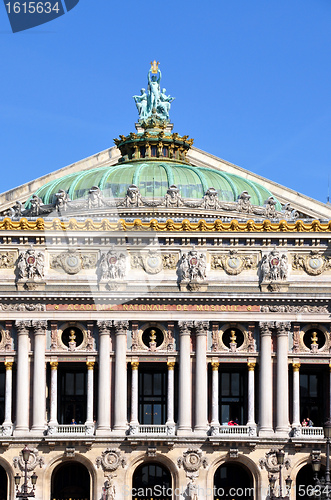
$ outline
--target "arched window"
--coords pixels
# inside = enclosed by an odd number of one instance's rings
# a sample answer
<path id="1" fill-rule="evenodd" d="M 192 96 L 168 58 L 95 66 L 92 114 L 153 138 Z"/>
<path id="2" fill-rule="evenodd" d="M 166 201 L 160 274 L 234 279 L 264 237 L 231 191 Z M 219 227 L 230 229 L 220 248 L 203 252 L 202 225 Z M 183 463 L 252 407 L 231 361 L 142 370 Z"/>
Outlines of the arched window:
<path id="1" fill-rule="evenodd" d="M 142 500 L 158 499 L 159 500 L 167 500 L 172 498 L 172 486 L 171 475 L 168 469 L 159 463 L 146 463 L 138 467 L 133 474 L 132 493 L 133 499 Z"/>
<path id="2" fill-rule="evenodd" d="M 70 462 L 61 464 L 55 468 L 52 477 L 52 485 L 51 500 L 60 500 L 69 498 L 72 500 L 90 500 L 90 476 L 86 467 L 78 462 Z"/>
<path id="3" fill-rule="evenodd" d="M 315 481 L 314 477 L 315 473 L 313 471 L 311 464 L 307 464 L 300 469 L 297 474 L 296 479 L 296 499 L 308 500 L 314 498 L 313 492 L 314 494 Z M 325 474 L 325 467 L 321 466 L 320 472 L 316 474 L 320 480 Z M 319 497 L 322 498 L 322 496 Z"/>
<path id="4" fill-rule="evenodd" d="M 214 477 L 214 500 L 224 500 L 226 499 L 241 500 L 245 497 L 245 500 L 254 500 L 254 490 L 253 477 L 249 469 L 241 464 L 232 462 L 230 463 L 226 463 L 220 466 L 216 471 Z"/>

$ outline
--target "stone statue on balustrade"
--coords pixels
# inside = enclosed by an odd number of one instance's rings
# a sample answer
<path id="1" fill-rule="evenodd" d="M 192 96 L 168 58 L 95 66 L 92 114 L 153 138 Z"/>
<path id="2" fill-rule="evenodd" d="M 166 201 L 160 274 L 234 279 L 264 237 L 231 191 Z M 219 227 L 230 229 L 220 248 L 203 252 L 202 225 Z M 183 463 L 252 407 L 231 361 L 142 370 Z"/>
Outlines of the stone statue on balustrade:
<path id="1" fill-rule="evenodd" d="M 175 98 L 166 94 L 166 88 L 161 89 L 160 84 L 162 75 L 157 62 L 155 61 L 151 63 L 151 67 L 148 73 L 148 83 L 147 94 L 144 87 L 141 90 L 141 95 L 137 95 L 133 96 L 136 104 L 139 116 L 139 122 L 142 123 L 151 118 L 157 119 L 163 122 L 169 122 L 169 114 L 171 103 Z"/>

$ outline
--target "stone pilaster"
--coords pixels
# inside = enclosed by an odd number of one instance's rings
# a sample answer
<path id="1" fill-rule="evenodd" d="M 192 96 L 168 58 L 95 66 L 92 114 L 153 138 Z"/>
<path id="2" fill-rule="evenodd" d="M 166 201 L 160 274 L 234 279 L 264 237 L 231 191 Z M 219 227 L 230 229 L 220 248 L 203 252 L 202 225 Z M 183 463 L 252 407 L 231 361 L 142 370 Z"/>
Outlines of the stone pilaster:
<path id="1" fill-rule="evenodd" d="M 87 416 L 85 425 L 89 433 L 93 433 L 94 429 L 93 409 L 94 395 L 94 368 L 95 362 L 91 360 L 86 361 L 87 371 Z"/>
<path id="2" fill-rule="evenodd" d="M 58 372 L 58 361 L 53 360 L 50 361 L 51 373 L 51 378 L 50 401 L 50 419 L 48 424 L 49 428 L 53 428 L 58 425 L 57 414 L 57 399 L 58 395 L 57 394 Z"/>
<path id="3" fill-rule="evenodd" d="M 259 422 L 260 424 L 259 435 L 264 436 L 273 435 L 272 416 L 273 418 L 272 409 L 272 403 L 273 393 L 272 389 L 273 385 L 272 373 L 271 340 L 272 330 L 274 327 L 274 322 L 260 322 L 259 326 L 260 328 L 260 407 L 259 405 L 260 415 Z"/>
<path id="4" fill-rule="evenodd" d="M 194 324 L 196 336 L 196 363 L 195 386 L 195 424 L 194 431 L 197 433 L 205 434 L 207 430 L 208 413 L 207 406 L 207 360 L 206 356 L 207 342 L 207 334 L 209 325 L 209 321 L 195 321 Z"/>
<path id="5" fill-rule="evenodd" d="M 191 347 L 191 341 L 190 336 L 191 334 L 192 322 L 180 321 L 178 325 L 179 327 L 179 407 L 178 430 L 178 435 L 184 435 L 192 432 L 192 412 L 191 408 L 192 404 L 191 395 L 192 390 L 191 383 L 191 361 L 190 357 Z"/>
<path id="6" fill-rule="evenodd" d="M 292 426 L 294 429 L 300 427 L 300 368 L 301 364 L 297 362 L 292 364 L 293 372 L 293 419 Z"/>
<path id="7" fill-rule="evenodd" d="M 11 435 L 13 430 L 12 419 L 12 371 L 13 361 L 6 359 L 5 364 L 6 371 L 5 384 L 5 419 L 2 425 L 3 429 L 3 435 Z"/>
<path id="8" fill-rule="evenodd" d="M 32 324 L 34 336 L 34 352 L 33 385 L 33 412 L 32 431 L 36 434 L 43 434 L 46 427 L 46 371 L 45 356 L 46 342 L 47 320 L 33 320 Z"/>
<path id="9" fill-rule="evenodd" d="M 16 425 L 14 435 L 19 436 L 25 436 L 29 431 L 29 403 L 30 399 L 29 382 L 29 329 L 31 326 L 31 320 L 20 320 L 15 323 L 16 325 L 18 338 L 17 359 L 17 370 L 16 393 Z"/>
<path id="10" fill-rule="evenodd" d="M 173 434 L 175 430 L 174 413 L 174 373 L 175 361 L 167 361 L 168 373 L 168 381 L 167 404 L 167 421 L 166 423 L 168 427 L 170 434 L 170 429 Z"/>
<path id="11" fill-rule="evenodd" d="M 98 400 L 98 424 L 96 432 L 97 435 L 108 435 L 110 432 L 110 408 L 111 404 L 110 393 L 110 336 L 112 325 L 112 321 L 98 321 L 97 325 L 99 329 L 99 367 Z"/>
<path id="12" fill-rule="evenodd" d="M 255 368 L 256 364 L 255 361 L 250 361 L 247 363 L 248 373 L 248 418 L 247 425 L 251 427 L 255 427 L 256 426 L 255 419 Z"/>
<path id="13" fill-rule="evenodd" d="M 133 361 L 131 364 L 131 375 L 132 373 L 131 382 L 131 416 L 130 427 L 131 431 L 136 429 L 139 424 L 138 419 L 138 374 L 139 362 Z"/>
<path id="14" fill-rule="evenodd" d="M 220 424 L 219 421 L 219 361 L 211 361 L 212 373 L 212 414 L 211 427 L 216 428 L 216 432 Z M 212 432 L 213 434 L 213 429 Z"/>
<path id="15" fill-rule="evenodd" d="M 291 326 L 290 322 L 276 322 L 277 344 L 277 372 L 276 391 L 277 398 L 276 421 L 276 432 L 282 436 L 287 437 L 289 432 L 289 408 L 288 377 L 288 337 Z"/>
<path id="16" fill-rule="evenodd" d="M 127 341 L 127 332 L 129 325 L 129 321 L 114 321 L 115 333 L 115 400 L 116 402 L 114 410 L 114 432 L 121 434 L 127 429 L 127 374 L 126 363 Z"/>

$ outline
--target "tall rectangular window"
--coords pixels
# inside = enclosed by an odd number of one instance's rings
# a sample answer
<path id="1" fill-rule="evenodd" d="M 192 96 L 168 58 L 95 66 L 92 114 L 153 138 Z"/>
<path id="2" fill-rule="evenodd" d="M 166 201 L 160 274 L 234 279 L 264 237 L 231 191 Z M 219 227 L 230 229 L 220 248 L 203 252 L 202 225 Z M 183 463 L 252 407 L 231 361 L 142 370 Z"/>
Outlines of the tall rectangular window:
<path id="1" fill-rule="evenodd" d="M 156 365 L 149 366 L 139 365 L 139 420 L 140 424 L 153 424 L 160 425 L 166 423 L 167 413 L 167 373 L 166 369 L 162 370 Z"/>
<path id="2" fill-rule="evenodd" d="M 81 369 L 68 368 L 60 371 L 60 376 L 59 407 L 59 423 L 64 424 L 69 424 L 74 420 L 78 424 L 84 424 L 86 420 L 87 390 L 86 372 Z"/>
<path id="3" fill-rule="evenodd" d="M 232 421 L 242 425 L 246 424 L 247 416 L 247 375 L 245 369 L 226 370 L 225 368 L 219 372 L 220 381 L 219 379 L 220 397 L 219 396 L 220 404 L 220 413 L 219 417 L 221 423 L 225 425 Z"/>

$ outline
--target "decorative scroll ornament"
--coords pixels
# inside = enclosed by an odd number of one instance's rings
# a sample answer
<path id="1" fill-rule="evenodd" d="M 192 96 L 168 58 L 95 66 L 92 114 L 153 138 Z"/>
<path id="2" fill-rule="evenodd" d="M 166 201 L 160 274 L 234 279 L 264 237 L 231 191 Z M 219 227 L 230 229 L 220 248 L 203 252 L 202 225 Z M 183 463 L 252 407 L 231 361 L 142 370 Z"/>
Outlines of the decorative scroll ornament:
<path id="1" fill-rule="evenodd" d="M 126 272 L 126 256 L 124 253 L 115 251 L 116 250 L 111 249 L 106 254 L 102 254 L 99 262 L 97 272 L 99 281 L 118 280 L 124 279 Z"/>
<path id="2" fill-rule="evenodd" d="M 12 343 L 12 339 L 10 333 L 10 331 L 6 328 L 4 329 L 0 328 L 0 351 L 11 351 L 13 348 Z"/>
<path id="3" fill-rule="evenodd" d="M 34 471 L 37 466 L 38 466 L 38 464 L 41 469 L 45 463 L 43 457 L 38 457 L 39 452 L 37 448 L 29 448 L 31 452 L 29 456 L 29 460 L 27 464 L 27 468 L 28 472 L 30 472 Z M 26 470 L 25 469 L 25 463 L 23 459 L 22 451 L 20 451 L 19 456 L 13 458 L 13 462 L 14 468 L 18 468 L 22 471 Z"/>
<path id="4" fill-rule="evenodd" d="M 198 449 L 189 448 L 188 450 L 184 452 L 182 456 L 177 459 L 177 463 L 179 467 L 183 467 L 186 472 L 187 477 L 193 477 L 193 476 L 197 477 L 198 474 L 193 474 L 198 472 L 202 465 L 205 469 L 208 464 L 207 459 L 202 457 L 202 450 Z"/>
<path id="5" fill-rule="evenodd" d="M 178 255 L 176 254 L 162 254 L 162 258 L 163 266 L 164 269 L 176 269 L 177 267 L 178 259 Z"/>
<path id="6" fill-rule="evenodd" d="M 20 253 L 16 265 L 16 270 L 18 279 L 23 279 L 34 280 L 35 278 L 42 279 L 44 278 L 44 255 L 42 252 L 36 251 L 32 249 L 27 250 L 27 251 Z"/>
<path id="7" fill-rule="evenodd" d="M 33 304 L 24 303 L 8 304 L 0 303 L 0 311 L 46 311 L 46 305 L 44 304 L 39 303 Z"/>
<path id="8" fill-rule="evenodd" d="M 287 255 L 285 254 L 280 255 L 279 251 L 275 249 L 263 256 L 260 265 L 261 277 L 261 281 L 269 281 L 286 280 L 288 272 L 288 262 Z"/>
<path id="9" fill-rule="evenodd" d="M 276 453 L 278 450 L 273 449 L 271 450 L 265 454 L 265 458 L 260 458 L 259 461 L 259 465 L 261 469 L 265 469 L 270 473 L 277 473 L 279 470 L 279 466 L 277 462 L 277 458 Z M 285 458 L 284 463 L 284 467 L 288 470 L 291 466 L 291 462 L 289 458 Z"/>
<path id="10" fill-rule="evenodd" d="M 89 254 L 80 254 L 74 250 L 70 251 L 64 252 L 60 254 L 52 256 L 50 267 L 54 269 L 62 269 L 68 274 L 76 274 L 82 269 L 88 269 L 95 268 L 97 263 L 97 253 Z"/>
<path id="11" fill-rule="evenodd" d="M 309 255 L 301 254 L 294 254 L 293 258 L 292 269 L 299 270 L 303 269 L 308 275 L 315 276 L 322 274 L 323 272 L 331 269 L 331 257 L 327 257 L 323 255 L 318 251 L 311 251 Z"/>
<path id="12" fill-rule="evenodd" d="M 101 457 L 96 457 L 96 465 L 98 468 L 101 466 L 104 472 L 110 473 L 116 470 L 120 467 L 124 468 L 126 464 L 126 460 L 121 454 L 120 450 L 116 449 L 108 448 L 102 452 Z"/>
<path id="13" fill-rule="evenodd" d="M 216 270 L 219 269 L 223 269 L 227 274 L 232 275 L 236 275 L 240 274 L 244 270 L 257 269 L 257 255 L 248 255 L 238 254 L 237 250 L 231 250 L 228 255 L 216 254 L 212 255 L 211 260 L 211 268 Z"/>

